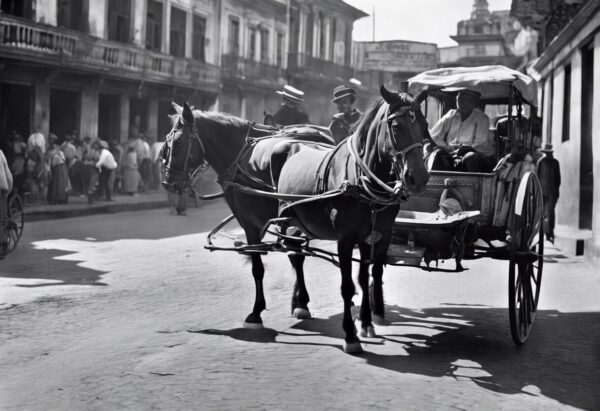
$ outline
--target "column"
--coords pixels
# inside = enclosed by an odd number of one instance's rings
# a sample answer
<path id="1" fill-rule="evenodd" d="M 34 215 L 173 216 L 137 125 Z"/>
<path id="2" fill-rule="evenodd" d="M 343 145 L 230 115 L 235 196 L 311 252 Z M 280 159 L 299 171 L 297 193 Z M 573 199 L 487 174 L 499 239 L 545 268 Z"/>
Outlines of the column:
<path id="1" fill-rule="evenodd" d="M 185 40 L 185 54 L 184 54 L 186 58 L 192 58 L 192 48 L 194 39 L 193 38 L 193 14 L 191 10 L 187 10 L 186 15 Z"/>
<path id="2" fill-rule="evenodd" d="M 79 136 L 89 136 L 93 139 L 98 138 L 98 121 L 99 101 L 98 90 L 96 86 L 91 86 L 85 87 L 81 90 L 81 102 Z"/>
<path id="3" fill-rule="evenodd" d="M 171 8 L 171 0 L 163 0 L 163 8 L 162 31 L 162 37 L 161 50 L 163 54 L 169 54 L 170 50 L 170 30 Z"/>
<path id="4" fill-rule="evenodd" d="M 593 208 L 592 233 L 593 239 L 590 249 L 592 256 L 591 261 L 596 264 L 600 263 L 600 184 L 598 183 L 600 180 L 600 115 L 593 116 L 592 125 L 593 143 L 592 141 L 593 159 L 594 187 L 593 198 Z M 594 71 L 593 76 L 594 80 L 593 87 L 593 113 L 600 113 L 600 34 L 596 34 L 594 40 Z"/>
<path id="5" fill-rule="evenodd" d="M 119 142 L 124 142 L 128 139 L 129 135 L 129 128 L 130 106 L 130 96 L 126 94 L 121 94 L 120 103 L 121 110 L 120 121 L 121 121 L 120 130 L 121 141 Z"/>
<path id="6" fill-rule="evenodd" d="M 49 136 L 49 113 L 48 109 L 50 106 L 50 88 L 47 82 L 37 82 L 35 85 L 33 107 L 33 120 L 32 127 L 33 131 L 38 126 L 41 128 L 42 132 L 45 136 Z"/>

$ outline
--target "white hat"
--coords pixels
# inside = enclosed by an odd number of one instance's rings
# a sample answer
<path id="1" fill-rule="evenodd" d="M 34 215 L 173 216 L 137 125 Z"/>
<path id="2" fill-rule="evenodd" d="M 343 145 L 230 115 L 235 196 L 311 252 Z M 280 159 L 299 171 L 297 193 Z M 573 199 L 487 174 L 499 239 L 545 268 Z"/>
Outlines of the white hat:
<path id="1" fill-rule="evenodd" d="M 299 102 L 303 102 L 304 92 L 301 91 L 293 87 L 288 85 L 284 85 L 283 90 L 284 91 L 277 91 L 278 94 L 286 98 L 288 98 L 294 101 Z"/>

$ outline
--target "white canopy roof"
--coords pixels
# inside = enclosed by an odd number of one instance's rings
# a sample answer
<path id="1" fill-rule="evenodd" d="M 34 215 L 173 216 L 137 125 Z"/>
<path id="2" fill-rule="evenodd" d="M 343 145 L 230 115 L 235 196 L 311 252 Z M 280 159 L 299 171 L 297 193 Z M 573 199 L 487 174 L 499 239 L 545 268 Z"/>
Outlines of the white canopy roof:
<path id="1" fill-rule="evenodd" d="M 510 91 L 510 85 L 514 86 L 528 103 L 537 106 L 537 84 L 533 78 L 525 74 L 501 65 L 490 65 L 492 66 L 468 67 L 456 67 L 435 69 L 423 72 L 409 79 L 409 93 L 415 95 L 427 87 L 431 90 L 436 89 L 447 89 L 449 90 L 465 87 L 481 92 L 483 100 L 508 99 Z"/>

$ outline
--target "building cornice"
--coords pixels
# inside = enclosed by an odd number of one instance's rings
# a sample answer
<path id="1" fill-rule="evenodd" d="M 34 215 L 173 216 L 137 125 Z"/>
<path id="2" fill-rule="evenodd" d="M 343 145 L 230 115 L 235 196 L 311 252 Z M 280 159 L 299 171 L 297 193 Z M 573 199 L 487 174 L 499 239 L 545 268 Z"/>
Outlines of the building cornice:
<path id="1" fill-rule="evenodd" d="M 536 62 L 533 67 L 534 70 L 541 73 L 546 65 L 547 66 L 575 37 L 594 16 L 594 15 L 600 11 L 600 0 L 590 0 L 583 5 L 573 18 L 552 41 Z"/>

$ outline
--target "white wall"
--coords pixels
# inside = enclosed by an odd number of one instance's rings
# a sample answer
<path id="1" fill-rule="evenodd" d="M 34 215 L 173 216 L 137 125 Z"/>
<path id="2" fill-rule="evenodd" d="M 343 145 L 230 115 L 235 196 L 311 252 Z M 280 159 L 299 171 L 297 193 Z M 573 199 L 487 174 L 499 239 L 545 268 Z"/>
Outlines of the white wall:
<path id="1" fill-rule="evenodd" d="M 36 18 L 37 22 L 56 26 L 57 22 L 57 0 L 35 0 Z"/>

